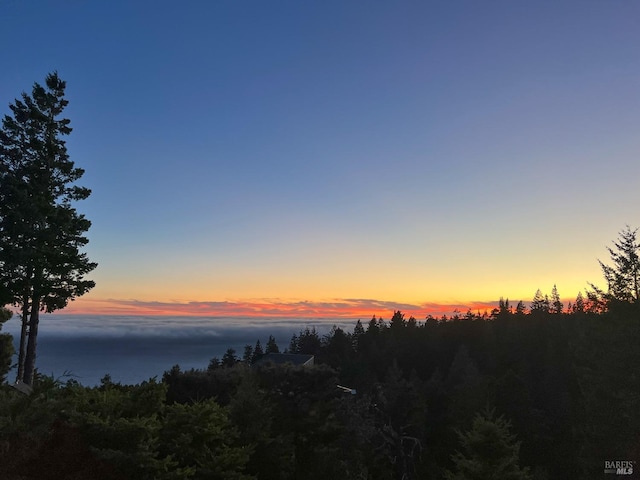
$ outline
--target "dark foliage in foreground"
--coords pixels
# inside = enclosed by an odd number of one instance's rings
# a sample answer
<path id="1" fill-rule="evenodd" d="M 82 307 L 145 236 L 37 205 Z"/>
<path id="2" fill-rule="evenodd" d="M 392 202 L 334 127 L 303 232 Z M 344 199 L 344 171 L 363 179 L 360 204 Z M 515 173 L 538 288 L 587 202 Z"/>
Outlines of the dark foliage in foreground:
<path id="1" fill-rule="evenodd" d="M 638 458 L 639 409 L 639 369 L 640 313 L 633 303 L 600 313 L 516 313 L 504 302 L 490 315 L 470 314 L 418 322 L 397 312 L 389 322 L 374 318 L 365 327 L 359 322 L 349 334 L 337 328 L 324 338 L 304 330 L 298 338 L 316 335 L 319 347 L 314 367 L 272 366 L 251 367 L 243 362 L 201 370 L 182 371 L 177 366 L 165 373 L 162 383 L 148 382 L 134 386 L 115 385 L 106 377 L 100 387 L 88 388 L 71 381 L 63 385 L 41 376 L 34 393 L 28 397 L 6 387 L 0 394 L 0 478 L 15 479 L 55 478 L 136 479 L 257 478 L 261 479 L 466 478 L 464 471 L 484 471 L 496 462 L 508 463 L 516 478 L 593 478 L 601 473 L 604 459 Z M 501 448 L 505 457 L 496 459 L 472 442 L 484 435 Z M 336 385 L 357 389 L 357 395 L 346 393 Z"/>

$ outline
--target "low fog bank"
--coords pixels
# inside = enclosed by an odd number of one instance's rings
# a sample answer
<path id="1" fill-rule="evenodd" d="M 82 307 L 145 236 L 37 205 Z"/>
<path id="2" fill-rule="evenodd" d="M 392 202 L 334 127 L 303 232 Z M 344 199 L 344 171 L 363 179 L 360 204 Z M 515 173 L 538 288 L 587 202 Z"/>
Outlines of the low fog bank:
<path id="1" fill-rule="evenodd" d="M 351 332 L 357 320 L 338 319 L 215 318 L 189 317 L 74 316 L 43 315 L 38 338 L 38 356 L 36 364 L 39 372 L 62 380 L 73 378 L 86 385 L 95 385 L 108 372 L 114 381 L 125 383 L 138 383 L 155 376 L 160 378 L 163 372 L 178 364 L 182 369 L 206 368 L 212 356 L 221 358 L 228 348 L 235 348 L 237 356 L 241 357 L 246 344 L 254 345 L 258 339 L 264 346 L 270 334 L 274 336 L 281 350 L 287 348 L 292 336 L 307 328 L 315 328 L 322 338 L 335 325 Z M 3 331 L 13 335 L 17 351 L 20 327 L 16 317 L 5 324 Z M 9 375 L 10 380 L 15 373 L 15 368 Z"/>
<path id="2" fill-rule="evenodd" d="M 334 325 L 351 330 L 356 323 L 357 319 L 333 318 L 298 318 L 242 317 L 199 317 L 177 316 L 139 316 L 75 315 L 45 314 L 41 315 L 39 335 L 50 337 L 91 336 L 187 336 L 226 336 L 236 334 L 242 336 L 246 335 L 249 328 L 252 332 L 265 332 L 269 335 L 282 331 L 286 332 L 315 327 L 319 331 L 327 331 Z M 20 328 L 18 315 L 15 316 L 4 325 L 3 331 L 15 335 L 19 334 Z"/>

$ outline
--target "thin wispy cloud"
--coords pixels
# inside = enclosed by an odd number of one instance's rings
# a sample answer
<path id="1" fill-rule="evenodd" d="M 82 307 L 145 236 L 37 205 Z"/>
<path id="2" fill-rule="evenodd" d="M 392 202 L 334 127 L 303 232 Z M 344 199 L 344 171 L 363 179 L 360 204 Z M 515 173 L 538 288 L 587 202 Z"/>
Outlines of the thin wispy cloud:
<path id="1" fill-rule="evenodd" d="M 406 303 L 372 299 L 344 298 L 319 301 L 272 299 L 257 299 L 233 301 L 201 301 L 179 302 L 146 301 L 131 299 L 115 299 L 81 300 L 69 306 L 65 313 L 71 314 L 136 315 L 198 316 L 221 317 L 274 317 L 297 318 L 355 318 L 366 319 L 375 316 L 388 318 L 396 311 L 402 311 L 406 315 L 421 319 L 429 315 L 435 316 L 450 315 L 456 312 L 464 313 L 470 310 L 474 312 L 489 312 L 497 306 L 497 302 L 441 303 Z"/>

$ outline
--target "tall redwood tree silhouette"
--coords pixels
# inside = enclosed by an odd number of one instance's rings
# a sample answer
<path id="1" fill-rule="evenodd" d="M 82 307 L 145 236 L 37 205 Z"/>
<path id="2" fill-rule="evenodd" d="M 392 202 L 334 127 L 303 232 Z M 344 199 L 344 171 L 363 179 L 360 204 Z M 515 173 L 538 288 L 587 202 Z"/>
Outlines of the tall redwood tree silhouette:
<path id="1" fill-rule="evenodd" d="M 25 93 L 10 106 L 11 114 L 4 116 L 0 133 L 0 298 L 4 303 L 19 307 L 22 324 L 19 351 L 17 381 L 32 385 L 34 373 L 40 311 L 49 313 L 66 307 L 68 302 L 85 293 L 95 286 L 95 282 L 85 279 L 85 275 L 95 269 L 97 264 L 90 261 L 82 249 L 89 241 L 84 235 L 92 223 L 76 210 L 72 204 L 88 197 L 92 191 L 75 183 L 85 174 L 83 169 L 77 168 L 69 158 L 63 138 L 71 133 L 70 120 L 60 117 L 68 102 L 64 97 L 66 83 L 54 72 L 46 77 L 44 86 L 35 82 L 30 95 Z"/>

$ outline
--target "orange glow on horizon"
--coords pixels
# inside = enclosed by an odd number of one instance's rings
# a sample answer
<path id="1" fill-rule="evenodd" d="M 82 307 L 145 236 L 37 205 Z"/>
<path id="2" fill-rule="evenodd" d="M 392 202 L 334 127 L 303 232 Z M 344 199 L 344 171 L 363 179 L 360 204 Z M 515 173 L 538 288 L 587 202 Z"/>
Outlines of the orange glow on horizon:
<path id="1" fill-rule="evenodd" d="M 420 321 L 430 315 L 437 317 L 444 315 L 449 316 L 457 312 L 463 315 L 468 311 L 475 313 L 490 313 L 492 309 L 497 307 L 497 301 L 486 302 L 444 303 L 409 303 L 385 301 L 370 299 L 334 299 L 319 301 L 268 299 L 229 301 L 212 301 L 172 302 L 102 299 L 79 299 L 58 313 L 72 315 L 181 316 L 234 317 L 273 317 L 296 318 L 369 318 L 374 317 L 390 318 L 394 311 L 402 311 L 408 319 L 411 315 Z"/>

